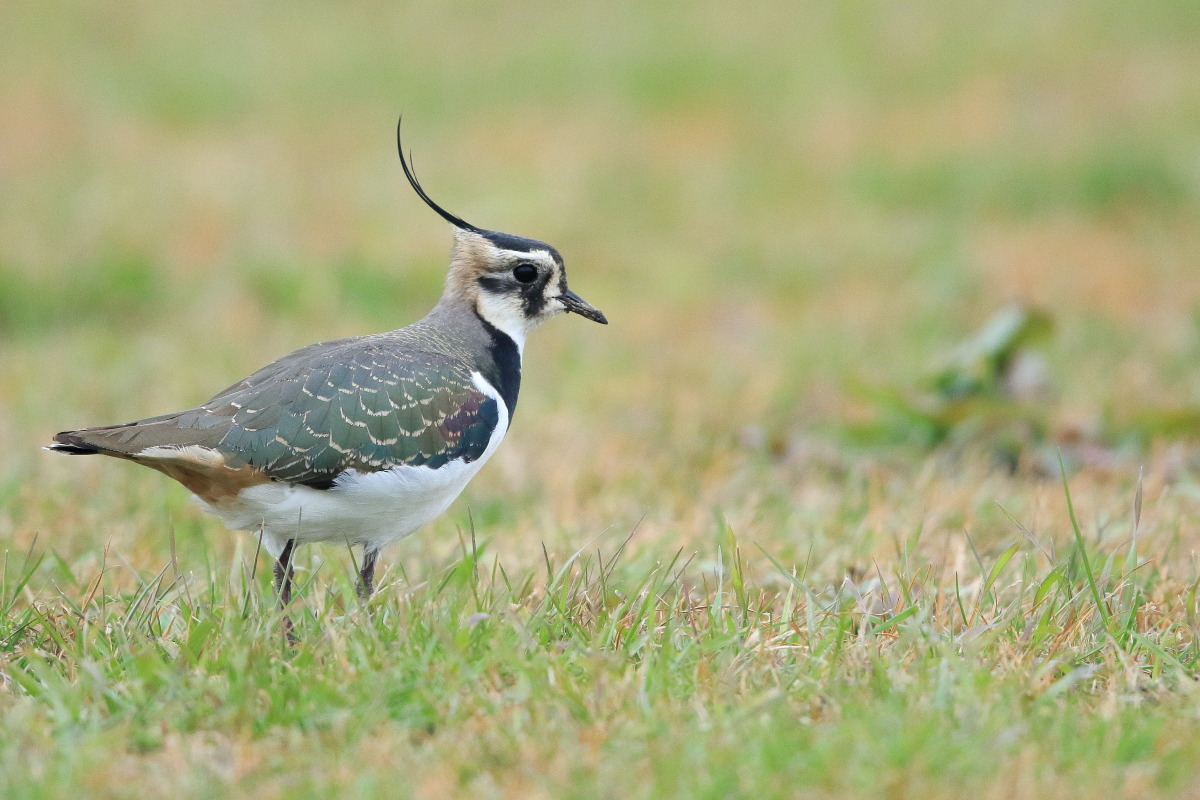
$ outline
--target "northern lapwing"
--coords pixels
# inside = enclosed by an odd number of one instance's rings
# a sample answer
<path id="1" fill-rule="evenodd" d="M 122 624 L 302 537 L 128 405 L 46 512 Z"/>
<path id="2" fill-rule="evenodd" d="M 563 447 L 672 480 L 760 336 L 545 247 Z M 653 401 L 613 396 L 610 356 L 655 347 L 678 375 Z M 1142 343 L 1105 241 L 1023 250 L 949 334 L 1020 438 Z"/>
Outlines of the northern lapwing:
<path id="1" fill-rule="evenodd" d="M 426 317 L 399 330 L 314 344 L 291 353 L 239 381 L 196 408 L 122 424 L 57 433 L 48 449 L 69 454 L 104 454 L 151 467 L 180 482 L 229 527 L 254 533 L 275 560 L 275 577 L 281 605 L 290 602 L 294 547 L 307 542 L 347 542 L 362 547 L 359 592 L 370 596 L 377 556 L 383 547 L 408 535 L 443 513 L 496 450 L 509 427 L 516 407 L 526 335 L 542 322 L 567 311 L 606 325 L 605 315 L 568 289 L 563 259 L 555 248 L 538 240 L 479 228 L 446 211 L 427 195 L 405 157 L 397 125 L 397 143 L 404 175 L 421 200 L 455 228 L 450 265 L 441 299 Z"/>

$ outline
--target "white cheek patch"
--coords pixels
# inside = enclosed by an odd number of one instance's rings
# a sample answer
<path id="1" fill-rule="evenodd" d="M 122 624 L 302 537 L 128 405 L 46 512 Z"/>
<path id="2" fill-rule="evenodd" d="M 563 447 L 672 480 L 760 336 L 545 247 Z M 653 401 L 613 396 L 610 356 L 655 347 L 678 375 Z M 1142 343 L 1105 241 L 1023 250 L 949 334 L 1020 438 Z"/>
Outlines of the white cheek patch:
<path id="1" fill-rule="evenodd" d="M 479 293 L 477 304 L 477 311 L 484 320 L 513 339 L 519 353 L 523 353 L 523 349 L 527 332 L 538 323 L 530 320 L 525 315 L 520 296 L 509 294 L 495 294 L 485 290 Z"/>
<path id="2" fill-rule="evenodd" d="M 498 251 L 496 260 L 513 263 L 525 262 L 536 263 L 549 273 L 547 280 L 541 291 L 542 307 L 535 317 L 527 316 L 522 297 L 514 284 L 512 291 L 496 292 L 481 287 L 477 297 L 476 309 L 483 319 L 512 338 L 521 353 L 528 332 L 546 320 L 565 312 L 566 308 L 558 298 L 561 292 L 562 270 L 548 251 L 541 250 L 532 252 Z"/>

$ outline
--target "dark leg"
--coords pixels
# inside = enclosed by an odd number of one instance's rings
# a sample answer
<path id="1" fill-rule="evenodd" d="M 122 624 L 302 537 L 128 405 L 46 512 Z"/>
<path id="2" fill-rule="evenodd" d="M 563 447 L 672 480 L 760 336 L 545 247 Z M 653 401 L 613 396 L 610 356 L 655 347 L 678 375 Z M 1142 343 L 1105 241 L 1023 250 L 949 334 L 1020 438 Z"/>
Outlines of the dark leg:
<path id="1" fill-rule="evenodd" d="M 286 608 L 291 600 L 291 591 L 294 572 L 292 562 L 295 540 L 288 540 L 274 567 L 274 572 L 276 587 L 281 609 L 285 611 L 282 623 L 283 630 L 289 644 L 295 644 L 295 638 L 292 631 L 293 627 L 290 617 L 286 612 Z"/>
<path id="2" fill-rule="evenodd" d="M 364 550 L 362 563 L 360 571 L 360 583 L 358 589 L 358 593 L 361 600 L 366 601 L 372 595 L 374 587 L 373 580 L 378 550 Z"/>

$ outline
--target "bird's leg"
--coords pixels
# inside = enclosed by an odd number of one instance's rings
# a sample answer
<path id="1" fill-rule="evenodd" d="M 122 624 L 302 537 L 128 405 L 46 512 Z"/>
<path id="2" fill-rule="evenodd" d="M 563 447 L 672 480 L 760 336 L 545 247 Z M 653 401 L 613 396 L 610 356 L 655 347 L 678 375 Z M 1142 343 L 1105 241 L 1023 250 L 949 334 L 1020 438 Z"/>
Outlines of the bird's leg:
<path id="1" fill-rule="evenodd" d="M 294 645 L 296 641 L 293 632 L 293 625 L 289 615 L 286 610 L 291 600 L 292 583 L 294 572 L 292 562 L 295 540 L 288 540 L 274 566 L 275 582 L 281 608 L 284 612 L 282 623 L 283 630 L 289 645 Z"/>
<path id="2" fill-rule="evenodd" d="M 277 592 L 280 600 L 281 609 L 291 602 L 291 584 L 293 577 L 292 556 L 296 540 L 288 540 L 274 565 L 274 574 Z"/>
<path id="3" fill-rule="evenodd" d="M 373 582 L 377 556 L 379 551 L 375 550 L 364 550 L 362 563 L 360 571 L 360 582 L 358 588 L 358 593 L 361 601 L 365 601 L 369 599 L 373 592 L 374 587 Z"/>

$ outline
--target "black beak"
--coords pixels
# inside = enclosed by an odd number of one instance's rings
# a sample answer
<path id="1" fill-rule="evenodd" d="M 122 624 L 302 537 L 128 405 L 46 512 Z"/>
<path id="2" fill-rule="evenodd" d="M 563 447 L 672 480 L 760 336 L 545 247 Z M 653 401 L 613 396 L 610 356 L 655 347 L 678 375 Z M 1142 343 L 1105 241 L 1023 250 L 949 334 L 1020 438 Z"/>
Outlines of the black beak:
<path id="1" fill-rule="evenodd" d="M 585 301 L 572 291 L 566 291 L 557 298 L 565 307 L 568 312 L 574 313 L 601 324 L 608 324 L 605 315 L 600 311 Z"/>

